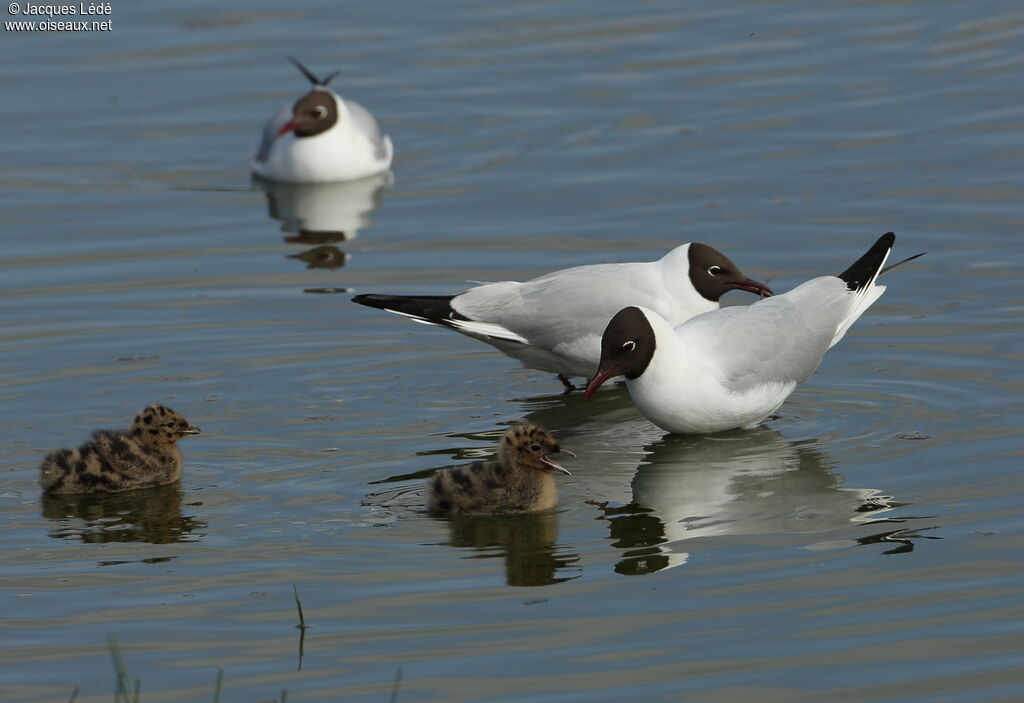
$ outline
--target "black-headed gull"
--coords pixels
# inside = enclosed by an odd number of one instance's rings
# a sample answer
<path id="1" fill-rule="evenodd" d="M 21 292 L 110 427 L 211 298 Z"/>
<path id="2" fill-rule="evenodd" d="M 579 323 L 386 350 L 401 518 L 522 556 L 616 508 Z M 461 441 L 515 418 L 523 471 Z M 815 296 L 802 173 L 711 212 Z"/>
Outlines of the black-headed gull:
<path id="1" fill-rule="evenodd" d="M 392 164 L 393 148 L 389 137 L 383 134 L 371 113 L 354 100 L 344 99 L 327 86 L 337 71 L 320 80 L 296 60 L 288 57 L 313 85 L 313 89 L 294 103 L 285 106 L 265 125 L 260 143 L 252 159 L 252 170 L 258 177 L 278 182 L 299 183 L 315 183 L 352 180 L 386 172 Z"/>
<path id="2" fill-rule="evenodd" d="M 826 353 L 886 288 L 875 283 L 896 239 L 891 232 L 880 237 L 871 249 L 840 275 L 814 278 L 785 294 L 777 295 L 743 307 L 732 307 L 706 313 L 675 326 L 656 310 L 641 306 L 625 307 L 612 318 L 602 336 L 600 367 L 586 388 L 586 398 L 607 380 L 620 374 L 626 377 L 628 390 L 639 410 L 657 426 L 676 434 L 701 434 L 755 426 L 781 406 L 797 385 L 811 376 Z"/>
<path id="3" fill-rule="evenodd" d="M 678 246 L 657 261 L 579 266 L 554 272 L 525 282 L 506 281 L 483 284 L 452 296 L 409 296 L 366 294 L 353 297 L 354 302 L 404 315 L 423 323 L 444 326 L 490 344 L 529 367 L 559 374 L 567 385 L 566 376 L 591 376 L 599 368 L 601 334 L 611 316 L 627 305 L 645 306 L 675 325 L 703 312 L 718 309 L 720 296 L 735 288 L 763 295 L 772 294 L 766 285 L 747 278 L 726 256 L 706 244 L 690 243 Z"/>

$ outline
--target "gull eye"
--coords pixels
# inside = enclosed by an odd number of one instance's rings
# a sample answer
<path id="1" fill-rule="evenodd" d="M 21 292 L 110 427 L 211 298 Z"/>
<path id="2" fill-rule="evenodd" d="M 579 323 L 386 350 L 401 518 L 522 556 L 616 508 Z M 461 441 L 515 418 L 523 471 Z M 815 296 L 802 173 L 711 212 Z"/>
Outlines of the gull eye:
<path id="1" fill-rule="evenodd" d="M 328 114 L 328 110 L 324 105 L 318 105 L 311 110 L 314 117 L 321 120 L 326 118 Z"/>
<path id="2" fill-rule="evenodd" d="M 708 274 L 712 276 L 718 276 L 723 272 L 722 268 L 716 265 L 712 265 L 707 271 Z"/>
<path id="3" fill-rule="evenodd" d="M 172 428 L 175 427 L 176 423 L 175 421 L 170 421 L 168 422 L 162 423 L 163 426 Z"/>
<path id="4" fill-rule="evenodd" d="M 626 342 L 622 345 L 622 349 L 629 351 L 634 351 L 636 347 L 636 343 L 631 340 Z"/>
<path id="5" fill-rule="evenodd" d="M 541 450 L 541 446 L 535 443 L 530 446 L 531 451 L 538 452 Z"/>

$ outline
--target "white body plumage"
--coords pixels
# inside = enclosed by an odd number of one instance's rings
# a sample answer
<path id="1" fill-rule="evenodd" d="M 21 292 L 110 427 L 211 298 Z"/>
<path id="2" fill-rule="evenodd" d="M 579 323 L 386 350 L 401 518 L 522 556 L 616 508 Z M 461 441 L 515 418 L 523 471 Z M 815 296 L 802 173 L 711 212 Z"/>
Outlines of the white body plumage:
<path id="1" fill-rule="evenodd" d="M 382 134 L 372 114 L 355 101 L 344 99 L 329 88 L 319 85 L 318 90 L 329 93 L 335 100 L 337 111 L 337 121 L 330 129 L 312 136 L 297 136 L 293 130 L 279 135 L 281 128 L 288 124 L 291 118 L 293 105 L 286 105 L 265 125 L 261 141 L 252 158 L 252 170 L 258 177 L 273 181 L 291 183 L 315 183 L 353 180 L 386 172 L 392 164 L 393 149 L 390 137 Z"/>

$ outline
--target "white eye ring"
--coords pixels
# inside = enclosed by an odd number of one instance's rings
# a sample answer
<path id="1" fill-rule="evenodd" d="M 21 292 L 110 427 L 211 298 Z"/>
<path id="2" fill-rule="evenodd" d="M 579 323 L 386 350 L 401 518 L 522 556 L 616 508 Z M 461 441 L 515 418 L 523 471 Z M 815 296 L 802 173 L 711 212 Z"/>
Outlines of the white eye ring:
<path id="1" fill-rule="evenodd" d="M 716 265 L 712 265 L 707 271 L 708 274 L 712 276 L 719 276 L 722 272 L 722 268 Z"/>
<path id="2" fill-rule="evenodd" d="M 312 111 L 314 115 L 317 119 L 325 119 L 328 114 L 328 110 L 325 106 L 321 105 L 317 105 Z"/>
<path id="3" fill-rule="evenodd" d="M 631 340 L 626 342 L 622 345 L 622 349 L 627 349 L 627 347 L 629 351 L 634 351 L 636 347 L 636 343 Z"/>

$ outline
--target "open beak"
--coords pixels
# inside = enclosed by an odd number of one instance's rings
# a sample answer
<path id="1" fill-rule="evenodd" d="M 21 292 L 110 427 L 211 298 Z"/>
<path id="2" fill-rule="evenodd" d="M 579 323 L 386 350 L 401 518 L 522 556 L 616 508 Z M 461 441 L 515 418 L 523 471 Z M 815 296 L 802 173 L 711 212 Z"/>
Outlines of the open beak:
<path id="1" fill-rule="evenodd" d="M 598 388 L 608 380 L 620 373 L 614 368 L 601 370 L 588 382 L 584 395 L 584 400 L 589 399 Z"/>
<path id="2" fill-rule="evenodd" d="M 294 121 L 290 121 L 281 127 L 277 132 L 277 136 L 285 135 L 283 134 L 297 129 L 298 125 Z"/>
<path id="3" fill-rule="evenodd" d="M 202 433 L 199 427 L 194 425 L 187 425 L 187 426 L 179 430 L 182 434 L 187 435 L 197 435 Z"/>
<path id="4" fill-rule="evenodd" d="M 747 280 L 730 284 L 732 288 L 742 290 L 756 294 L 761 298 L 773 296 L 773 291 L 766 285 L 757 281 L 750 279 L 745 279 Z"/>
<path id="5" fill-rule="evenodd" d="M 573 475 L 568 470 L 556 463 L 546 456 L 541 456 L 540 459 L 541 463 L 545 465 L 549 470 L 559 472 L 569 476 Z M 558 453 L 566 454 L 575 457 L 573 453 L 566 450 L 560 450 Z"/>

